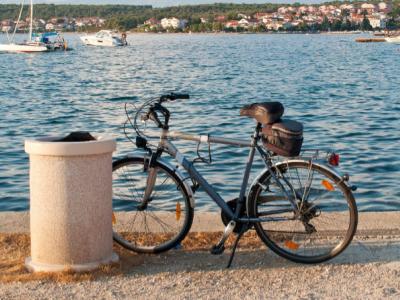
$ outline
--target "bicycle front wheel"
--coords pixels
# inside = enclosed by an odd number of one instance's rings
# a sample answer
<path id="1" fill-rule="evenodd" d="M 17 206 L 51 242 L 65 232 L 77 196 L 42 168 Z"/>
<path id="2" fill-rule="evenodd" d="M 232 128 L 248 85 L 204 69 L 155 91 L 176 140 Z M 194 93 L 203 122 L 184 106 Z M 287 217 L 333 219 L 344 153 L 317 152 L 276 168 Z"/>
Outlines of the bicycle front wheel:
<path id="1" fill-rule="evenodd" d="M 311 163 L 307 161 L 295 161 L 281 164 L 274 170 L 288 193 L 295 200 L 298 210 L 296 214 L 287 196 L 277 184 L 268 170 L 260 178 L 258 184 L 254 185 L 249 194 L 248 210 L 251 217 L 266 218 L 265 222 L 256 223 L 255 228 L 258 235 L 269 248 L 282 257 L 300 263 L 319 263 L 331 259 L 343 251 L 350 243 L 355 233 L 357 225 L 357 208 L 351 191 L 342 180 L 326 168 Z"/>
<path id="2" fill-rule="evenodd" d="M 155 162 L 155 183 L 150 195 L 145 197 L 145 191 L 148 184 L 149 170 L 148 164 L 149 160 L 142 157 L 132 157 L 118 160 L 113 163 L 113 222 L 114 240 L 126 248 L 141 253 L 157 253 L 166 251 L 178 245 L 184 238 L 189 231 L 193 220 L 193 212 L 188 193 L 183 183 L 174 171 L 159 162 Z"/>

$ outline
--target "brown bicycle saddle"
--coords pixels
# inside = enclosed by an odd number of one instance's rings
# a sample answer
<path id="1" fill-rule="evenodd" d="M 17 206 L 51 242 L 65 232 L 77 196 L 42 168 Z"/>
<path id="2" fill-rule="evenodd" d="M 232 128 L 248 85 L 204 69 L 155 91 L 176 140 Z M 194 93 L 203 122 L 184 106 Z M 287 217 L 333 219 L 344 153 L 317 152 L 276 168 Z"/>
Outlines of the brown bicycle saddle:
<path id="1" fill-rule="evenodd" d="M 279 102 L 265 102 L 261 103 L 255 103 L 242 107 L 240 111 L 240 116 L 245 116 L 250 117 L 256 119 L 258 123 L 265 124 L 271 124 L 279 121 L 282 116 L 284 112 L 284 106 Z"/>

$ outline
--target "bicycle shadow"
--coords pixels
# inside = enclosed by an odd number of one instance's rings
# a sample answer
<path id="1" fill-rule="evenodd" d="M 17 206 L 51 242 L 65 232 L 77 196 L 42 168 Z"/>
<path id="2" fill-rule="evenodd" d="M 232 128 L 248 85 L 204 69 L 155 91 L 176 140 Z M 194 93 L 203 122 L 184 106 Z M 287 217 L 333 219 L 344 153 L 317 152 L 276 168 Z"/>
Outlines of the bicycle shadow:
<path id="1" fill-rule="evenodd" d="M 227 249 L 224 254 L 215 256 L 204 250 L 198 251 L 174 250 L 161 254 L 155 255 L 149 255 L 133 254 L 127 251 L 120 252 L 121 264 L 121 269 L 124 274 L 129 276 L 130 274 L 141 275 L 148 275 L 167 272 L 171 273 L 205 271 L 221 271 L 226 270 L 230 254 L 230 249 Z M 400 239 L 398 240 L 382 240 L 364 241 L 356 240 L 342 253 L 335 258 L 317 266 L 330 265 L 358 264 L 394 262 L 400 264 Z M 269 249 L 263 247 L 256 249 L 238 249 L 232 264 L 231 269 L 236 270 L 246 269 L 247 270 L 256 269 L 295 268 L 303 267 L 312 268 L 316 265 L 309 265 L 299 264 L 292 262 L 280 257 Z"/>

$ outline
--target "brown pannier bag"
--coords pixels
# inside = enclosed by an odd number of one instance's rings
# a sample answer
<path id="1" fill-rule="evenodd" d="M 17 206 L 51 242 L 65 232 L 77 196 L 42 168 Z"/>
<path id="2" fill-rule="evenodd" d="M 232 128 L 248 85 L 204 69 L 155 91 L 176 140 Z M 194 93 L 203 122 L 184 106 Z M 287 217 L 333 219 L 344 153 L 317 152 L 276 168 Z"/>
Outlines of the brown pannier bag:
<path id="1" fill-rule="evenodd" d="M 283 120 L 272 124 L 264 124 L 262 130 L 263 136 L 262 140 L 265 147 L 269 150 L 279 155 L 284 156 L 291 157 L 299 155 L 301 150 L 303 139 L 303 127 L 301 123 L 291 120 Z"/>

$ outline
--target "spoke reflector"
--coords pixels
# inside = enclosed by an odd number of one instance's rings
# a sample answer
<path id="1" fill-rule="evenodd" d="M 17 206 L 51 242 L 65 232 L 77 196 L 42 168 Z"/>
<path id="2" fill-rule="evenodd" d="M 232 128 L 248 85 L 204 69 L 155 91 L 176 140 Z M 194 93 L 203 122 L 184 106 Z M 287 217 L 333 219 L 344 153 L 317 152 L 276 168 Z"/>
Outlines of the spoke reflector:
<path id="1" fill-rule="evenodd" d="M 321 183 L 326 189 L 326 190 L 330 191 L 334 191 L 335 189 L 333 185 L 328 181 L 324 179 L 324 180 L 321 181 Z"/>
<path id="2" fill-rule="evenodd" d="M 116 218 L 114 212 L 112 212 L 112 224 L 115 225 L 116 223 Z"/>
<path id="3" fill-rule="evenodd" d="M 179 220 L 181 216 L 181 207 L 180 202 L 177 202 L 176 207 L 176 220 Z"/>
<path id="4" fill-rule="evenodd" d="M 297 250 L 299 247 L 300 246 L 296 243 L 290 240 L 286 240 L 288 241 L 284 241 L 286 242 L 284 243 L 287 248 L 293 250 Z"/>

